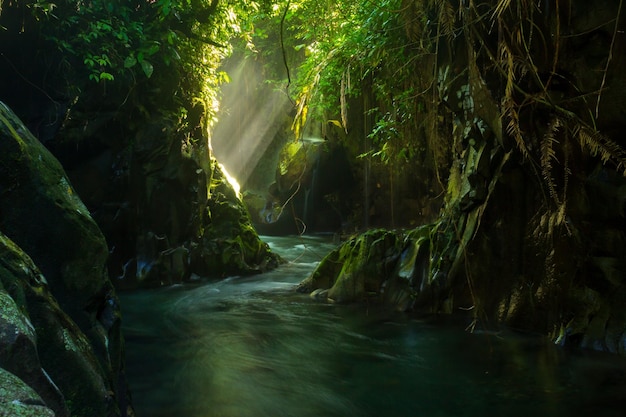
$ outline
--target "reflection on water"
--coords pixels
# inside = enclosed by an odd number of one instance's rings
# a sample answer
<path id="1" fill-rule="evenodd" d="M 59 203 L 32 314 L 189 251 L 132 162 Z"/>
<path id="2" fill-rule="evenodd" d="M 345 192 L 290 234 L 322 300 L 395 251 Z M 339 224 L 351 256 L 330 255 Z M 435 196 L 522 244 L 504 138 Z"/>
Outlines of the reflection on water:
<path id="1" fill-rule="evenodd" d="M 559 350 L 540 339 L 511 334 L 481 335 L 463 333 L 462 328 L 451 323 L 415 320 L 403 314 L 381 312 L 354 306 L 339 306 L 317 303 L 291 290 L 333 246 L 321 238 L 271 238 L 266 239 L 275 250 L 292 262 L 271 273 L 247 278 L 232 278 L 221 282 L 123 294 L 128 374 L 138 417 L 280 417 L 365 416 L 369 417 L 530 416 L 624 416 L 626 403 L 626 366 L 623 361 L 602 355 Z"/>

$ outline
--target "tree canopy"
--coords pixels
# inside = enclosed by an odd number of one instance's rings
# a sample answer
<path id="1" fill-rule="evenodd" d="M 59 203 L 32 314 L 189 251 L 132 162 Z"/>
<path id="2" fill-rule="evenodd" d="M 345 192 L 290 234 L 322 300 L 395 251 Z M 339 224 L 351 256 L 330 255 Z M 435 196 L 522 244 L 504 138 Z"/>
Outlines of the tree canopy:
<path id="1" fill-rule="evenodd" d="M 363 156 L 400 166 L 413 164 L 425 152 L 431 152 L 439 179 L 446 176 L 454 154 L 467 128 L 489 129 L 506 148 L 510 148 L 535 166 L 555 207 L 563 206 L 575 143 L 622 170 L 626 154 L 603 128 L 604 91 L 614 58 L 622 1 L 614 1 L 619 18 L 604 22 L 613 36 L 598 47 L 599 58 L 594 68 L 601 76 L 593 78 L 577 73 L 569 60 L 574 52 L 576 28 L 566 27 L 573 11 L 548 1 L 534 3 L 527 0 L 496 0 L 479 3 L 448 0 L 319 1 L 315 0 L 254 1 L 215 0 L 97 1 L 92 2 L 21 0 L 3 7 L 14 26 L 3 30 L 38 33 L 43 43 L 59 50 L 63 58 L 58 62 L 77 98 L 87 91 L 108 94 L 111 106 L 132 105 L 132 113 L 150 117 L 156 112 L 176 118 L 174 124 L 185 124 L 192 108 L 201 102 L 209 125 L 214 120 L 221 83 L 228 81 L 228 75 L 220 70 L 220 62 L 236 48 L 256 56 L 269 56 L 284 63 L 285 70 L 273 81 L 285 88 L 295 105 L 294 136 L 300 138 L 308 120 L 334 124 L 348 133 L 354 123 L 366 123 L 364 134 L 373 142 Z M 361 101 L 363 115 L 351 121 L 350 108 L 357 100 Z M 542 127 L 530 134 L 540 112 Z"/>

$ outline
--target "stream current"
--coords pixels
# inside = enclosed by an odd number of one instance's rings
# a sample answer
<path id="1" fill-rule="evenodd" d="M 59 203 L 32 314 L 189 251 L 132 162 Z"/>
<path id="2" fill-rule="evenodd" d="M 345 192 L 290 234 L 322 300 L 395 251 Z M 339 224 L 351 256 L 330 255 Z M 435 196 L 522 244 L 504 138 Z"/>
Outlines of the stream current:
<path id="1" fill-rule="evenodd" d="M 344 306 L 321 303 L 293 291 L 294 285 L 304 279 L 334 246 L 325 237 L 264 237 L 273 249 L 289 262 L 270 273 L 249 277 L 234 277 L 218 282 L 190 284 L 154 290 L 145 290 L 121 294 L 127 357 L 127 373 L 137 417 L 359 417 L 588 416 L 609 417 L 626 416 L 626 363 L 616 356 L 557 348 L 543 338 L 507 332 L 492 334 L 471 334 L 463 331 L 463 325 L 446 319 L 416 319 L 406 314 L 385 312 L 363 306 Z"/>

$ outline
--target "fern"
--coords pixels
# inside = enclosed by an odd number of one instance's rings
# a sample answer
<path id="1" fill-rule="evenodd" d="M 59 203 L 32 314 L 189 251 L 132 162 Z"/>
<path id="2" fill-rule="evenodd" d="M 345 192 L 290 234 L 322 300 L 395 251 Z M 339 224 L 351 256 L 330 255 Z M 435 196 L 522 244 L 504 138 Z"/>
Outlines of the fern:
<path id="1" fill-rule="evenodd" d="M 508 135 L 513 138 L 518 149 L 525 159 L 530 159 L 530 153 L 524 139 L 524 133 L 520 126 L 520 119 L 518 110 L 519 108 L 513 99 L 505 97 L 502 102 L 502 115 L 503 119 L 509 119 L 505 130 Z"/>
<path id="2" fill-rule="evenodd" d="M 552 177 L 552 160 L 557 161 L 555 149 L 555 144 L 559 143 L 556 137 L 560 127 L 562 126 L 562 122 L 560 118 L 555 116 L 548 126 L 548 130 L 543 136 L 541 140 L 541 148 L 540 163 L 542 171 L 542 175 L 548 188 L 551 198 L 555 201 L 557 205 L 561 204 L 559 196 L 557 192 L 555 183 Z"/>
<path id="3" fill-rule="evenodd" d="M 516 5 L 515 16 L 513 17 L 521 18 L 525 17 L 532 13 L 534 6 L 533 2 L 530 0 L 516 0 L 515 5 Z M 512 0 L 498 0 L 498 2 L 492 13 L 492 19 L 501 19 L 504 13 L 511 7 Z"/>
<path id="4" fill-rule="evenodd" d="M 454 36 L 454 32 L 456 19 L 456 13 L 453 7 L 448 0 L 439 0 L 438 6 L 439 12 L 439 21 L 442 27 L 442 35 L 450 39 Z"/>
<path id="5" fill-rule="evenodd" d="M 626 176 L 626 153 L 623 148 L 613 141 L 600 133 L 591 129 L 588 127 L 578 123 L 573 130 L 573 134 L 579 141 L 582 148 L 587 148 L 593 156 L 599 156 L 602 162 L 605 163 L 612 160 L 616 165 L 616 169 L 623 172 Z"/>

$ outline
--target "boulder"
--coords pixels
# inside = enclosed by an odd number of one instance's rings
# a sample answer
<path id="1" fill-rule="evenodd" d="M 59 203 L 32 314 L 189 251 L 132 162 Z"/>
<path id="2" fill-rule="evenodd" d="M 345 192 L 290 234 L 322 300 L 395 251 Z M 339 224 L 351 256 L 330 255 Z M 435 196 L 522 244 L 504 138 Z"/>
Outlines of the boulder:
<path id="1" fill-rule="evenodd" d="M 229 275 L 254 273 L 272 268 L 278 259 L 259 238 L 252 226 L 249 216 L 223 167 L 212 157 L 206 130 L 201 128 L 206 110 L 199 104 L 189 110 L 193 116 L 189 126 L 198 126 L 191 132 L 184 132 L 168 118 L 155 118 L 125 133 L 127 140 L 122 149 L 111 148 L 105 132 L 94 131 L 82 138 L 77 132 L 78 126 L 69 126 L 61 129 L 54 151 L 61 155 L 79 195 L 85 196 L 87 204 L 110 245 L 108 268 L 113 283 L 119 289 L 147 288 L 181 283 L 202 277 L 214 278 Z M 68 145 L 68 137 L 77 137 L 78 146 Z M 88 154 L 95 148 L 96 156 Z M 78 163 L 71 163 L 76 159 L 83 159 Z"/>
<path id="2" fill-rule="evenodd" d="M 108 251 L 103 235 L 74 190 L 59 163 L 38 140 L 34 138 L 9 108 L 0 102 L 0 230 L 4 234 L 2 259 L 20 258 L 12 265 L 5 261 L 4 268 L 8 270 L 8 283 L 2 283 L 21 311 L 27 311 L 35 328 L 39 358 L 46 371 L 63 394 L 74 416 L 100 416 L 127 415 L 127 391 L 123 374 L 123 343 L 120 331 L 120 311 L 116 296 L 106 270 Z M 40 282 L 27 274 L 44 275 L 46 282 L 32 290 L 24 289 L 23 281 Z M 27 345 L 33 346 L 32 334 L 24 332 L 22 338 Z M 25 262 L 22 250 L 32 261 Z M 29 265 L 22 272 L 20 265 Z"/>
<path id="3" fill-rule="evenodd" d="M 2 310 L 0 321 L 0 366 L 19 377 L 39 394 L 47 406 L 54 410 L 57 417 L 73 415 L 80 416 L 114 416 L 115 403 L 110 382 L 111 375 L 103 370 L 88 339 L 68 315 L 63 312 L 48 288 L 47 281 L 25 253 L 4 235 L 0 234 L 0 257 L 2 261 L 0 268 L 0 306 Z"/>
<path id="4" fill-rule="evenodd" d="M 444 299 L 451 289 L 447 286 L 441 286 L 441 277 L 435 269 L 431 270 L 431 234 L 438 229 L 433 225 L 425 225 L 405 232 L 380 229 L 373 229 L 351 238 L 326 256 L 310 276 L 301 282 L 296 288 L 297 292 L 308 293 L 313 299 L 338 303 L 362 302 L 375 303 L 399 311 L 406 311 L 419 308 L 428 312 L 437 312 L 441 305 L 437 300 Z"/>
<path id="5" fill-rule="evenodd" d="M 36 417 L 58 417 L 59 414 L 48 408 L 39 395 L 30 387 L 17 377 L 4 369 L 0 368 L 0 415 L 5 416 Z"/>
<path id="6" fill-rule="evenodd" d="M 191 270 L 202 276 L 219 277 L 230 275 L 259 273 L 276 267 L 281 261 L 280 257 L 270 251 L 269 247 L 265 242 L 261 241 L 252 225 L 247 209 L 229 182 L 227 176 L 219 165 L 215 162 L 207 206 L 202 216 L 203 227 L 198 242 L 192 246 L 190 253 Z"/>

